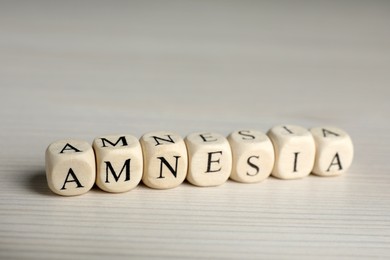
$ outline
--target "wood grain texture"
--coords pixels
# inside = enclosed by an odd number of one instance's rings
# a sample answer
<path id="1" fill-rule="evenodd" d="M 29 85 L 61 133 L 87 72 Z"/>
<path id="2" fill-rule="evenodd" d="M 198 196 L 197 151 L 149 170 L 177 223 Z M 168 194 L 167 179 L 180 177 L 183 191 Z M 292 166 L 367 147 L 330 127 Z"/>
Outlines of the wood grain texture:
<path id="1" fill-rule="evenodd" d="M 99 2 L 5 1 L 0 3 L 0 138 L 0 259 L 24 259 L 181 258 L 224 258 L 311 259 L 315 258 L 386 259 L 390 258 L 390 167 L 388 161 L 390 142 L 389 104 L 390 62 L 389 3 L 384 1 L 291 2 L 214 1 L 200 2 L 151 1 L 143 2 Z M 352 168 L 344 175 L 333 178 L 309 177 L 299 180 L 284 181 L 272 178 L 256 184 L 242 184 L 230 181 L 219 187 L 201 188 L 185 183 L 172 190 L 153 190 L 141 185 L 128 193 L 110 194 L 95 188 L 83 196 L 68 198 L 53 195 L 48 189 L 44 173 L 44 151 L 49 143 L 62 138 L 84 139 L 90 142 L 97 136 L 127 132 L 138 137 L 147 132 L 164 130 L 176 132 L 184 136 L 197 131 L 215 131 L 225 135 L 237 129 L 256 129 L 265 132 L 271 127 L 282 123 L 306 126 L 333 125 L 345 129 L 352 137 L 356 154 Z"/>

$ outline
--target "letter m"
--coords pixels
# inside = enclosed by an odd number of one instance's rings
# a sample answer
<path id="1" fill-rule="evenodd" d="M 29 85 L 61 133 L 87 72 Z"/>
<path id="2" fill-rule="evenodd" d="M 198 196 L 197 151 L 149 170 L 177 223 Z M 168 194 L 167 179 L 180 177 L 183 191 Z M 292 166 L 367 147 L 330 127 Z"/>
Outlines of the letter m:
<path id="1" fill-rule="evenodd" d="M 130 163 L 131 159 L 127 159 L 124 163 L 124 164 L 119 174 L 116 174 L 116 173 L 112 166 L 111 162 L 107 161 L 105 161 L 106 167 L 106 179 L 105 183 L 109 183 L 108 176 L 110 171 L 116 183 L 119 179 L 123 172 L 124 170 L 125 172 L 125 180 L 123 181 L 129 181 L 130 179 Z"/>
<path id="2" fill-rule="evenodd" d="M 111 146 L 115 146 L 120 142 L 122 142 L 122 146 L 126 146 L 128 145 L 125 136 L 120 136 L 122 137 L 119 137 L 117 141 L 114 143 L 105 138 L 101 138 L 103 146 L 103 147 L 107 147 L 106 143 L 110 144 Z"/>

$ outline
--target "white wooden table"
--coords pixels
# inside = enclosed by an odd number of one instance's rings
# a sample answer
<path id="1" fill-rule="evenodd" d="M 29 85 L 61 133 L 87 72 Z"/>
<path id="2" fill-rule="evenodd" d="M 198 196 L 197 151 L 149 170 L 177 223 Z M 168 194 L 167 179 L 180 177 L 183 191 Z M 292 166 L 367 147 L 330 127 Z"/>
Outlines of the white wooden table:
<path id="1" fill-rule="evenodd" d="M 390 258 L 390 125 L 389 121 L 390 49 L 390 2 L 324 1 L 320 3 L 291 1 L 266 3 L 252 1 L 156 2 L 81 2 L 1 1 L 0 6 L 0 177 L 0 259 L 8 259 L 181 258 L 282 258 L 289 259 L 346 258 L 357 259 Z M 201 130 L 216 131 L 226 135 L 233 130 L 250 128 L 266 131 L 274 125 L 285 123 L 305 126 L 334 125 L 349 131 L 355 144 L 356 154 L 353 165 L 346 175 L 333 178 L 308 177 L 300 180 L 286 181 L 270 178 L 259 184 L 241 184 L 230 181 L 220 187 L 199 188 L 186 183 L 172 190 L 152 190 L 142 185 L 127 193 L 109 194 L 95 188 L 85 195 L 70 198 L 53 195 L 48 189 L 44 171 L 44 151 L 48 144 L 58 139 L 71 137 L 91 141 L 100 134 L 127 133 L 140 137 L 145 131 L 172 130 L 184 135 Z"/>

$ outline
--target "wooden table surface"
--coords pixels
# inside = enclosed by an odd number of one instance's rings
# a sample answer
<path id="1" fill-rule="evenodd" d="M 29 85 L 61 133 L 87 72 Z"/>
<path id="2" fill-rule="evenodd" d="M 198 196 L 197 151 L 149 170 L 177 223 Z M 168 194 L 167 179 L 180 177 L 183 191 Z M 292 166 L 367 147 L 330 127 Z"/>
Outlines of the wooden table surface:
<path id="1" fill-rule="evenodd" d="M 390 259 L 390 125 L 389 120 L 390 72 L 390 4 L 386 1 L 281 1 L 269 2 L 247 1 L 144 1 L 140 2 L 112 1 L 0 1 L 0 137 L 0 259 L 50 259 L 217 258 L 315 259 L 319 258 Z M 44 152 L 49 143 L 62 138 L 76 138 L 91 142 L 97 135 L 129 133 L 138 137 L 149 131 L 170 130 L 185 135 L 200 130 L 215 131 L 226 135 L 233 130 L 250 128 L 265 131 L 276 124 L 296 124 L 306 127 L 333 125 L 345 129 L 352 136 L 356 153 L 353 165 L 345 175 L 332 178 L 310 177 L 289 181 L 270 178 L 258 184 L 242 184 L 230 181 L 219 187 L 199 188 L 186 183 L 172 190 L 154 190 L 142 185 L 127 193 L 109 194 L 95 188 L 85 195 L 74 197 L 55 196 L 48 190 L 44 169 Z"/>

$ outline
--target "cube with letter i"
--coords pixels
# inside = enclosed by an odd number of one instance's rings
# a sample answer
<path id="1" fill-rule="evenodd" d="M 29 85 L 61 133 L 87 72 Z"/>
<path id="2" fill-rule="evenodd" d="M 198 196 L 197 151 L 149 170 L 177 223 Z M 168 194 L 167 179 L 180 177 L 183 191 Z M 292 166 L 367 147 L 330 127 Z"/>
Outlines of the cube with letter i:
<path id="1" fill-rule="evenodd" d="M 275 164 L 272 173 L 273 176 L 281 179 L 295 179 L 304 177 L 310 174 L 313 168 L 315 157 L 315 143 L 312 134 L 306 129 L 302 127 L 293 125 L 280 125 L 270 129 L 267 134 L 273 143 L 275 154 Z"/>

